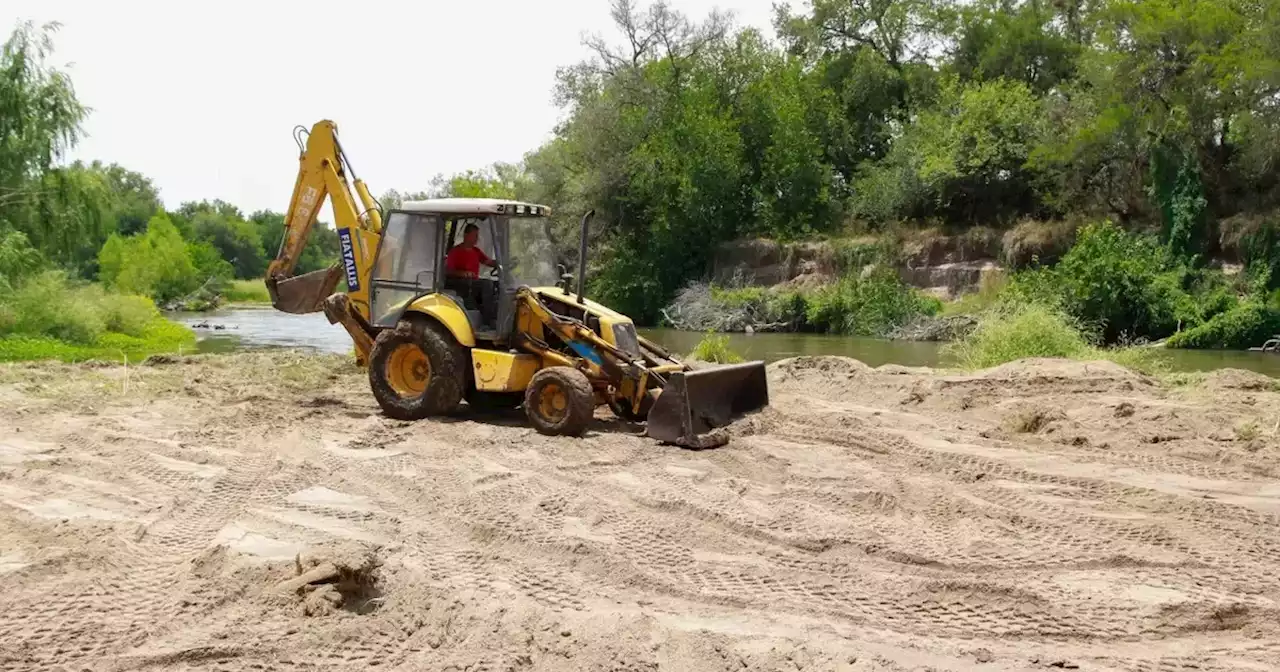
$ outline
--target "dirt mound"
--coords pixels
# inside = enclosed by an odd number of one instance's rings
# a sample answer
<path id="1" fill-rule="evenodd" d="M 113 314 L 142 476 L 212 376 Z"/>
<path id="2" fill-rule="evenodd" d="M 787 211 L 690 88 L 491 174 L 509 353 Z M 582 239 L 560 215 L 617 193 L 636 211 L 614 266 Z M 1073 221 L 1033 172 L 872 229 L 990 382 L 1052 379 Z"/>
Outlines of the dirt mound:
<path id="1" fill-rule="evenodd" d="M 768 375 L 771 393 L 801 393 L 822 398 L 847 400 L 856 398 L 859 388 L 865 387 L 865 379 L 873 373 L 871 367 L 856 359 L 833 356 L 801 356 L 777 361 L 768 366 Z"/>
<path id="2" fill-rule="evenodd" d="M 1144 376 L 1113 362 L 1103 360 L 1091 361 L 1081 361 L 1051 358 L 1029 358 L 1005 364 L 979 372 L 976 376 L 990 380 L 1027 381 L 1078 380 L 1099 380 L 1127 381 L 1137 384 L 1145 384 L 1149 382 Z"/>
<path id="3" fill-rule="evenodd" d="M 856 359 L 836 356 L 801 356 L 779 360 L 768 365 L 770 375 L 776 377 L 779 382 L 806 382 L 838 380 L 855 378 L 871 371 L 871 367 Z"/>
<path id="4" fill-rule="evenodd" d="M 1203 383 L 1203 387 L 1212 390 L 1263 391 L 1278 391 L 1277 379 L 1255 372 L 1229 368 L 1214 371 L 1208 374 Z"/>

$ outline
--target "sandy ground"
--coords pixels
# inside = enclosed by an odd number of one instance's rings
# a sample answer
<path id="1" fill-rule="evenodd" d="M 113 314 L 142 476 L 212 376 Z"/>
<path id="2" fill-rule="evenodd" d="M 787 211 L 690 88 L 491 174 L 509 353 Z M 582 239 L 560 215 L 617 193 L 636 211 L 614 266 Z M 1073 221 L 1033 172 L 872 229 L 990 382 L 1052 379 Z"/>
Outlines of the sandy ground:
<path id="1" fill-rule="evenodd" d="M 730 445 L 702 453 L 657 445 L 602 416 L 586 439 L 542 438 L 513 415 L 403 423 L 379 415 L 362 373 L 338 357 L 244 354 L 134 367 L 39 364 L 0 367 L 0 670 L 264 669 L 513 670 L 1260 670 L 1280 667 L 1280 408 L 1274 380 L 1230 370 L 1181 385 L 1160 384 L 1109 364 L 1030 361 L 965 376 L 889 367 L 873 370 L 846 358 L 801 358 L 770 367 L 773 406 L 734 425 Z M 315 568 L 339 572 L 336 584 L 280 585 Z"/>

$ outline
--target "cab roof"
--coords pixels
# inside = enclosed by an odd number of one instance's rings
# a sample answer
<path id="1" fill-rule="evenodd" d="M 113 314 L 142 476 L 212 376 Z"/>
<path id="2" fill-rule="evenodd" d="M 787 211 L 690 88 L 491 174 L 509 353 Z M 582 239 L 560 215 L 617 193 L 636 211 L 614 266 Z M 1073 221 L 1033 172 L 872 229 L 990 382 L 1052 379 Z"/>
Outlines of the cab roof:
<path id="1" fill-rule="evenodd" d="M 463 215 L 503 214 L 515 216 L 548 216 L 551 210 L 547 206 L 503 199 L 481 198 L 438 198 L 433 199 L 403 202 L 397 210 L 412 212 Z"/>

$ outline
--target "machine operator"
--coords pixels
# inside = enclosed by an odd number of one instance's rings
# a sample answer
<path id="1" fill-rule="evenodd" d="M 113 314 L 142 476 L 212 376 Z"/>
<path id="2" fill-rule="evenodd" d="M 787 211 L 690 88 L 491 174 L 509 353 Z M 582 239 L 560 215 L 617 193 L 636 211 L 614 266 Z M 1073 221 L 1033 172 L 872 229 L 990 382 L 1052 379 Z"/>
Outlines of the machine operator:
<path id="1" fill-rule="evenodd" d="M 477 245 L 479 234 L 479 230 L 477 224 L 467 224 L 464 230 L 463 242 L 451 248 L 446 257 L 445 264 L 446 276 L 455 278 L 474 279 L 479 278 L 479 271 L 482 264 L 491 268 L 497 267 L 497 263 L 488 257 Z"/>

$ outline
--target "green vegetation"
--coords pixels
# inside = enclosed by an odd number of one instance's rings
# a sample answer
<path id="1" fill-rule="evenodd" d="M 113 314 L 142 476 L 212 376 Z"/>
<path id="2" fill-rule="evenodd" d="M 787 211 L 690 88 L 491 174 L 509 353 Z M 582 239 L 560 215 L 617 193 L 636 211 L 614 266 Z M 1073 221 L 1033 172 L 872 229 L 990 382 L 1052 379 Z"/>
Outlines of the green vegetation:
<path id="1" fill-rule="evenodd" d="M 146 296 L 160 304 L 197 308 L 217 305 L 233 279 L 261 278 L 283 234 L 283 215 L 265 210 L 246 217 L 238 208 L 222 201 L 188 202 L 171 211 L 164 210 L 157 187 L 146 177 L 116 164 L 61 162 L 66 153 L 78 143 L 89 109 L 78 99 L 68 74 L 50 65 L 58 24 L 39 26 L 26 22 L 18 25 L 0 50 L 0 275 L 8 276 L 7 266 L 17 265 L 64 270 L 70 279 L 98 280 L 110 291 Z M 338 254 L 338 238 L 332 227 L 318 225 L 296 268 L 300 273 L 330 265 Z M 27 257 L 14 258 L 17 249 Z"/>
<path id="2" fill-rule="evenodd" d="M 883 336 L 896 327 L 917 316 L 937 314 L 941 309 L 941 302 L 925 297 L 918 292 L 904 285 L 893 271 L 888 269 L 877 269 L 866 277 L 848 275 L 838 283 L 818 289 L 806 298 L 805 325 L 814 330 L 830 333 L 869 336 Z"/>
<path id="3" fill-rule="evenodd" d="M 65 360 L 139 358 L 158 352 L 169 352 L 194 346 L 195 337 L 189 329 L 163 318 L 153 302 L 145 297 L 105 292 L 101 286 L 73 281 L 63 271 L 49 270 L 16 281 L 12 276 L 6 280 L 13 288 L 0 296 L 0 361 L 53 358 Z"/>
<path id="4" fill-rule="evenodd" d="M 1172 336 L 1168 342 L 1168 347 L 1197 349 L 1220 348 L 1238 348 L 1260 345 L 1275 334 L 1280 333 L 1280 313 L 1275 308 L 1250 301 L 1241 303 L 1201 324 Z"/>
<path id="5" fill-rule="evenodd" d="M 1026 358 L 1064 358 L 1080 360 L 1110 360 L 1132 369 L 1146 373 L 1163 372 L 1166 365 L 1159 351 L 1151 348 L 1097 348 L 1086 330 L 1075 320 L 1057 309 L 1038 304 L 1000 307 L 984 314 L 976 329 L 963 339 L 947 346 L 946 352 L 961 368 L 980 369 Z"/>
<path id="6" fill-rule="evenodd" d="M 222 292 L 223 297 L 230 303 L 256 303 L 271 304 L 271 299 L 263 279 L 243 280 L 237 280 L 231 282 Z"/>
<path id="7" fill-rule="evenodd" d="M 1019 307 L 989 312 L 969 336 L 948 346 L 949 354 L 964 368 L 981 369 L 1024 358 L 1035 357 L 1076 358 L 1092 353 L 1091 348 L 1079 325 L 1062 312 L 1040 305 L 1030 304 Z"/>
<path id="8" fill-rule="evenodd" d="M 956 300 L 943 305 L 941 314 L 945 316 L 980 314 L 994 307 L 1002 300 L 1009 285 L 1009 277 L 1005 272 L 985 273 L 981 279 L 977 291 L 963 295 Z"/>
<path id="9" fill-rule="evenodd" d="M 878 267 L 865 274 L 847 275 L 840 282 L 810 290 L 751 287 L 731 289 L 699 285 L 688 288 L 664 312 L 668 320 L 683 329 L 719 331 L 743 331 L 747 327 L 768 331 L 796 331 L 882 337 L 897 327 L 917 317 L 937 314 L 941 309 L 941 303 L 905 285 L 892 270 Z"/>
<path id="10" fill-rule="evenodd" d="M 692 359 L 711 363 L 728 364 L 739 363 L 745 360 L 730 348 L 728 336 L 707 333 L 705 337 L 695 346 L 689 357 Z"/>
<path id="11" fill-rule="evenodd" d="M 572 258 L 572 224 L 589 206 L 598 212 L 592 292 L 642 322 L 655 322 L 677 292 L 704 277 L 711 253 L 721 241 L 760 236 L 778 239 L 890 233 L 901 226 L 961 233 L 983 226 L 1002 238 L 1010 268 L 1043 267 L 1067 252 L 1079 222 L 1119 221 L 1124 231 L 1150 231 L 1167 256 L 1157 270 L 1191 292 L 1206 261 L 1224 251 L 1220 223 L 1241 215 L 1264 216 L 1280 207 L 1280 109 L 1273 100 L 1280 83 L 1280 3 L 1236 0 L 976 0 L 962 4 L 943 0 L 815 0 L 777 7 L 776 44 L 752 28 L 738 29 L 720 13 L 692 20 L 661 0 L 647 6 L 631 0 L 613 0 L 618 38 L 591 37 L 592 58 L 561 69 L 556 94 L 567 115 L 552 139 L 514 167 L 504 165 L 501 183 L 523 198 L 552 205 L 567 260 Z M 1185 306 L 1144 308 L 1141 302 L 1171 297 L 1126 296 L 1116 287 L 1096 297 L 1073 295 L 1073 311 L 1100 322 L 1109 339 L 1173 332 Z M 1270 228 L 1249 239 L 1248 264 L 1272 264 Z M 1131 274 L 1137 269 L 1084 264 L 1087 272 Z M 1129 279 L 1158 294 L 1164 289 L 1142 272 Z"/>
<path id="12" fill-rule="evenodd" d="M 519 161 L 437 178 L 424 193 L 385 192 L 383 204 L 440 195 L 516 197 L 553 206 L 552 231 L 567 267 L 574 266 L 577 218 L 589 208 L 599 213 L 591 237 L 591 293 L 645 325 L 674 317 L 720 331 L 758 324 L 780 329 L 878 335 L 923 316 L 991 313 L 1009 320 L 1010 309 L 1034 305 L 1066 317 L 1090 347 L 1167 339 L 1173 347 L 1242 347 L 1276 326 L 1280 263 L 1280 0 L 971 0 L 814 0 L 776 7 L 775 39 L 716 14 L 690 19 L 664 1 L 611 0 L 617 35 L 587 39 L 590 58 L 558 69 L 554 95 L 564 114 L 551 139 Z M 137 293 L 162 304 L 243 295 L 234 280 L 259 282 L 284 230 L 281 213 L 247 214 L 217 199 L 165 209 L 149 179 L 115 164 L 61 162 L 80 137 L 86 111 L 65 73 L 48 66 L 54 30 L 21 24 L 0 55 L 0 268 L 63 270 L 70 279 L 101 281 L 108 292 Z M 701 286 L 717 244 L 749 236 L 788 241 L 833 239 L 837 282 L 810 289 L 732 290 Z M 907 261 L 947 256 L 913 233 L 937 231 L 974 249 L 999 248 L 1011 274 L 958 305 L 944 307 L 902 284 L 893 271 Z M 320 226 L 297 271 L 321 269 L 337 257 L 337 234 Z M 1237 277 L 1212 270 L 1212 260 L 1240 260 L 1247 270 Z"/>

